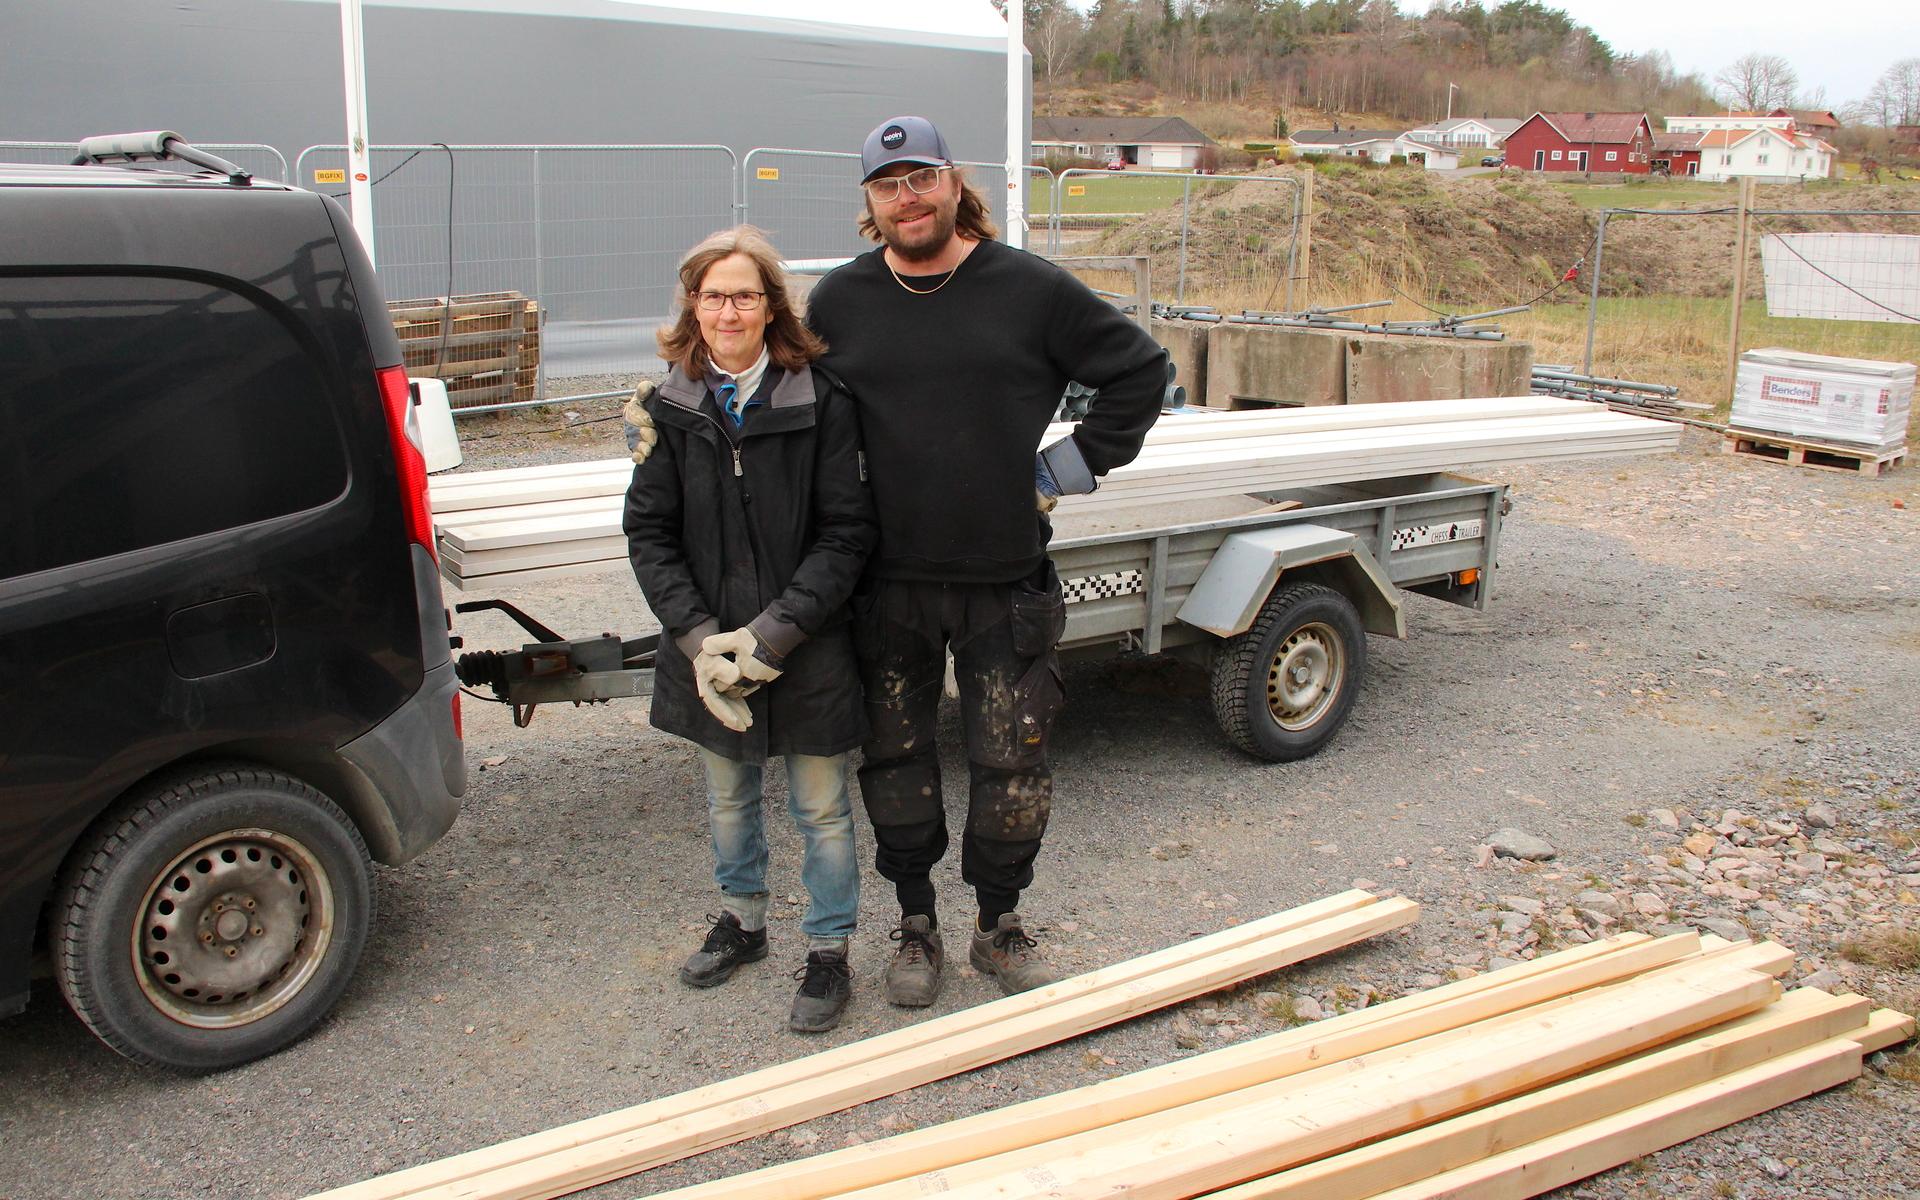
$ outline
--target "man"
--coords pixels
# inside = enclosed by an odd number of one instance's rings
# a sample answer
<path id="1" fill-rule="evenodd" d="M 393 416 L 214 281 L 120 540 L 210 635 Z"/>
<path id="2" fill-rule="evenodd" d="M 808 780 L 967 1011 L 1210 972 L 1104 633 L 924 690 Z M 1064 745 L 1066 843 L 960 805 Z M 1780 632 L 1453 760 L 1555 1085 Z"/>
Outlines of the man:
<path id="1" fill-rule="evenodd" d="M 929 120 L 903 115 L 874 128 L 863 146 L 864 234 L 883 245 L 822 278 L 808 300 L 808 322 L 829 345 L 822 365 L 842 379 L 857 402 L 881 536 L 855 605 L 855 636 L 870 726 L 858 779 L 877 842 L 877 870 L 895 886 L 902 914 L 884 990 L 895 1005 L 930 1006 L 937 995 L 944 954 L 930 873 L 948 846 L 936 742 L 938 706 L 949 648 L 953 656 L 971 776 L 961 873 L 978 900 L 968 959 L 1012 994 L 1056 978 L 1016 912 L 1020 893 L 1030 885 L 1053 799 L 1046 740 L 1064 698 L 1055 646 L 1064 626 L 1064 596 L 1046 551 L 1054 497 L 1094 491 L 1097 476 L 1132 460 L 1157 416 L 1168 375 L 1166 354 L 1142 329 L 1060 267 L 1000 243 L 986 206 Z M 1069 380 L 1099 389 L 1097 400 L 1072 435 L 1034 453 Z"/>

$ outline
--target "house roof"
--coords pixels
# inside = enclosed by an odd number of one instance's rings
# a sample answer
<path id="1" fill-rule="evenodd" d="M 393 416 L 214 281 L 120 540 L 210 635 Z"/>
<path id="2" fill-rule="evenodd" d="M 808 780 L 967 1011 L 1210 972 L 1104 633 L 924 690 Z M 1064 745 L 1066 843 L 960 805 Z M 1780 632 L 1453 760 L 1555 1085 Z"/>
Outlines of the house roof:
<path id="1" fill-rule="evenodd" d="M 1789 116 L 1799 125 L 1839 129 L 1840 122 L 1835 114 L 1828 110 L 1805 110 L 1778 108 L 1769 113 L 1770 116 Z"/>
<path id="2" fill-rule="evenodd" d="M 1160 116 L 1138 117 L 1090 116 L 1036 116 L 1032 118 L 1032 138 L 1040 142 L 1134 144 L 1187 144 L 1204 146 L 1212 144 L 1211 140 L 1183 118 Z"/>
<path id="3" fill-rule="evenodd" d="M 1539 112 L 1534 115 L 1550 125 L 1567 141 L 1577 143 L 1625 144 L 1632 142 L 1637 131 L 1648 122 L 1645 113 L 1558 113 Z"/>
<path id="4" fill-rule="evenodd" d="M 1403 136 L 1395 141 L 1422 152 L 1457 157 L 1461 152 L 1461 147 L 1451 147 L 1424 142 L 1407 136 Z M 1477 153 L 1478 148 L 1474 148 Z"/>
<path id="5" fill-rule="evenodd" d="M 1766 134 L 1792 145 L 1794 139 L 1781 130 L 1770 127 L 1752 129 L 1726 129 L 1709 131 L 1701 135 L 1698 145 L 1702 149 L 1726 149 L 1734 147 L 1757 135 Z"/>
<path id="6" fill-rule="evenodd" d="M 1293 134 L 1289 139 L 1297 145 L 1335 145 L 1346 146 L 1369 142 L 1398 140 L 1403 134 L 1402 130 L 1302 130 Z"/>
<path id="7" fill-rule="evenodd" d="M 1444 134 L 1470 124 L 1476 124 L 1497 133 L 1504 134 L 1511 133 L 1523 124 L 1524 120 L 1518 118 L 1460 117 L 1417 127 L 1424 132 L 1429 131 Z"/>
<path id="8" fill-rule="evenodd" d="M 1691 151 L 1700 149 L 1700 141 L 1703 136 L 1702 131 L 1661 131 L 1653 133 L 1653 149 L 1657 152 L 1666 152 Z"/>

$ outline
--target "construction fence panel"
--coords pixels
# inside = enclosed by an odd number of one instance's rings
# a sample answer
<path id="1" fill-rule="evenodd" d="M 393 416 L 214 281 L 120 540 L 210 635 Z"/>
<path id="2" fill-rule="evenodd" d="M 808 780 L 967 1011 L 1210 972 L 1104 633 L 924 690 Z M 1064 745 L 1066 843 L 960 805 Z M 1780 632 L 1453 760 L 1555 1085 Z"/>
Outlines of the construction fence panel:
<path id="1" fill-rule="evenodd" d="M 1302 184 L 1296 175 L 1228 175 L 1072 168 L 1057 175 L 1048 212 L 1048 250 L 1055 255 L 1149 255 L 1152 260 L 1152 282 L 1156 300 L 1179 304 L 1202 303 L 1234 308 L 1291 308 L 1300 246 Z"/>
<path id="2" fill-rule="evenodd" d="M 690 245 L 735 221 L 735 156 L 723 146 L 561 145 L 470 146 L 412 145 L 370 147 L 376 264 L 414 373 L 445 378 L 453 407 L 459 411 L 614 394 L 630 389 L 636 376 L 661 370 L 653 334 L 671 315 L 677 262 Z M 346 201 L 344 146 L 304 150 L 296 166 L 301 179 Z"/>
<path id="3" fill-rule="evenodd" d="M 1763 186 L 1752 190 L 1753 200 L 1743 207 L 1737 185 L 1727 186 L 1727 203 L 1688 209 L 1607 209 L 1598 214 L 1594 249 L 1583 284 L 1587 303 L 1578 313 L 1538 311 L 1524 325 L 1539 362 L 1570 366 L 1588 375 L 1677 386 L 1680 397 L 1727 418 L 1741 353 L 1762 348 L 1892 363 L 1920 363 L 1920 209 L 1846 207 L 1846 191 Z"/>
<path id="4" fill-rule="evenodd" d="M 196 148 L 225 159 L 248 171 L 259 179 L 293 183 L 284 155 L 272 146 L 261 144 L 227 144 L 194 142 Z M 0 141 L 0 161 L 41 164 L 68 164 L 75 158 L 79 138 L 71 141 Z M 169 167 L 196 172 L 202 169 L 191 164 L 169 163 Z"/>

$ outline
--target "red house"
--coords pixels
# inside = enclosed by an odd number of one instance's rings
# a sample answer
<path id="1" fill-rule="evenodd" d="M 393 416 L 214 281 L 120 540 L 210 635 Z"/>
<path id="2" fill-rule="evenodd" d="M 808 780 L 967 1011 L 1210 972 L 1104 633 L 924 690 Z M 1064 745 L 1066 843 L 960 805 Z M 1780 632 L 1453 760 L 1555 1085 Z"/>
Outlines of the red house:
<path id="1" fill-rule="evenodd" d="M 1663 171 L 1672 176 L 1697 176 L 1700 171 L 1702 132 L 1696 130 L 1679 132 L 1655 132 L 1651 153 L 1652 166 L 1655 171 Z"/>
<path id="2" fill-rule="evenodd" d="M 1507 166 L 1532 171 L 1647 174 L 1651 168 L 1653 136 L 1650 124 L 1644 113 L 1534 113 L 1504 143 Z"/>

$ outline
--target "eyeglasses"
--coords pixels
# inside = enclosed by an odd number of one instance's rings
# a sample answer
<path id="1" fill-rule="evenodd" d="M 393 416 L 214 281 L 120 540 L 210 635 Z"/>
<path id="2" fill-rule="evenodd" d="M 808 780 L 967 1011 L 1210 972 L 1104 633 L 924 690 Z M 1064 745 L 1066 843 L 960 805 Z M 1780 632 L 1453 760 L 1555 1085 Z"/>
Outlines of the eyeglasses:
<path id="1" fill-rule="evenodd" d="M 949 166 L 930 166 L 918 169 L 903 176 L 877 179 L 867 182 L 864 186 L 869 197 L 877 203 L 889 203 L 898 198 L 902 182 L 915 194 L 927 194 L 938 186 L 941 172 L 953 169 Z"/>
<path id="2" fill-rule="evenodd" d="M 751 312 L 759 308 L 765 296 L 765 292 L 745 291 L 731 293 L 707 290 L 699 292 L 696 297 L 699 308 L 706 311 L 720 311 L 730 300 L 737 312 Z"/>

